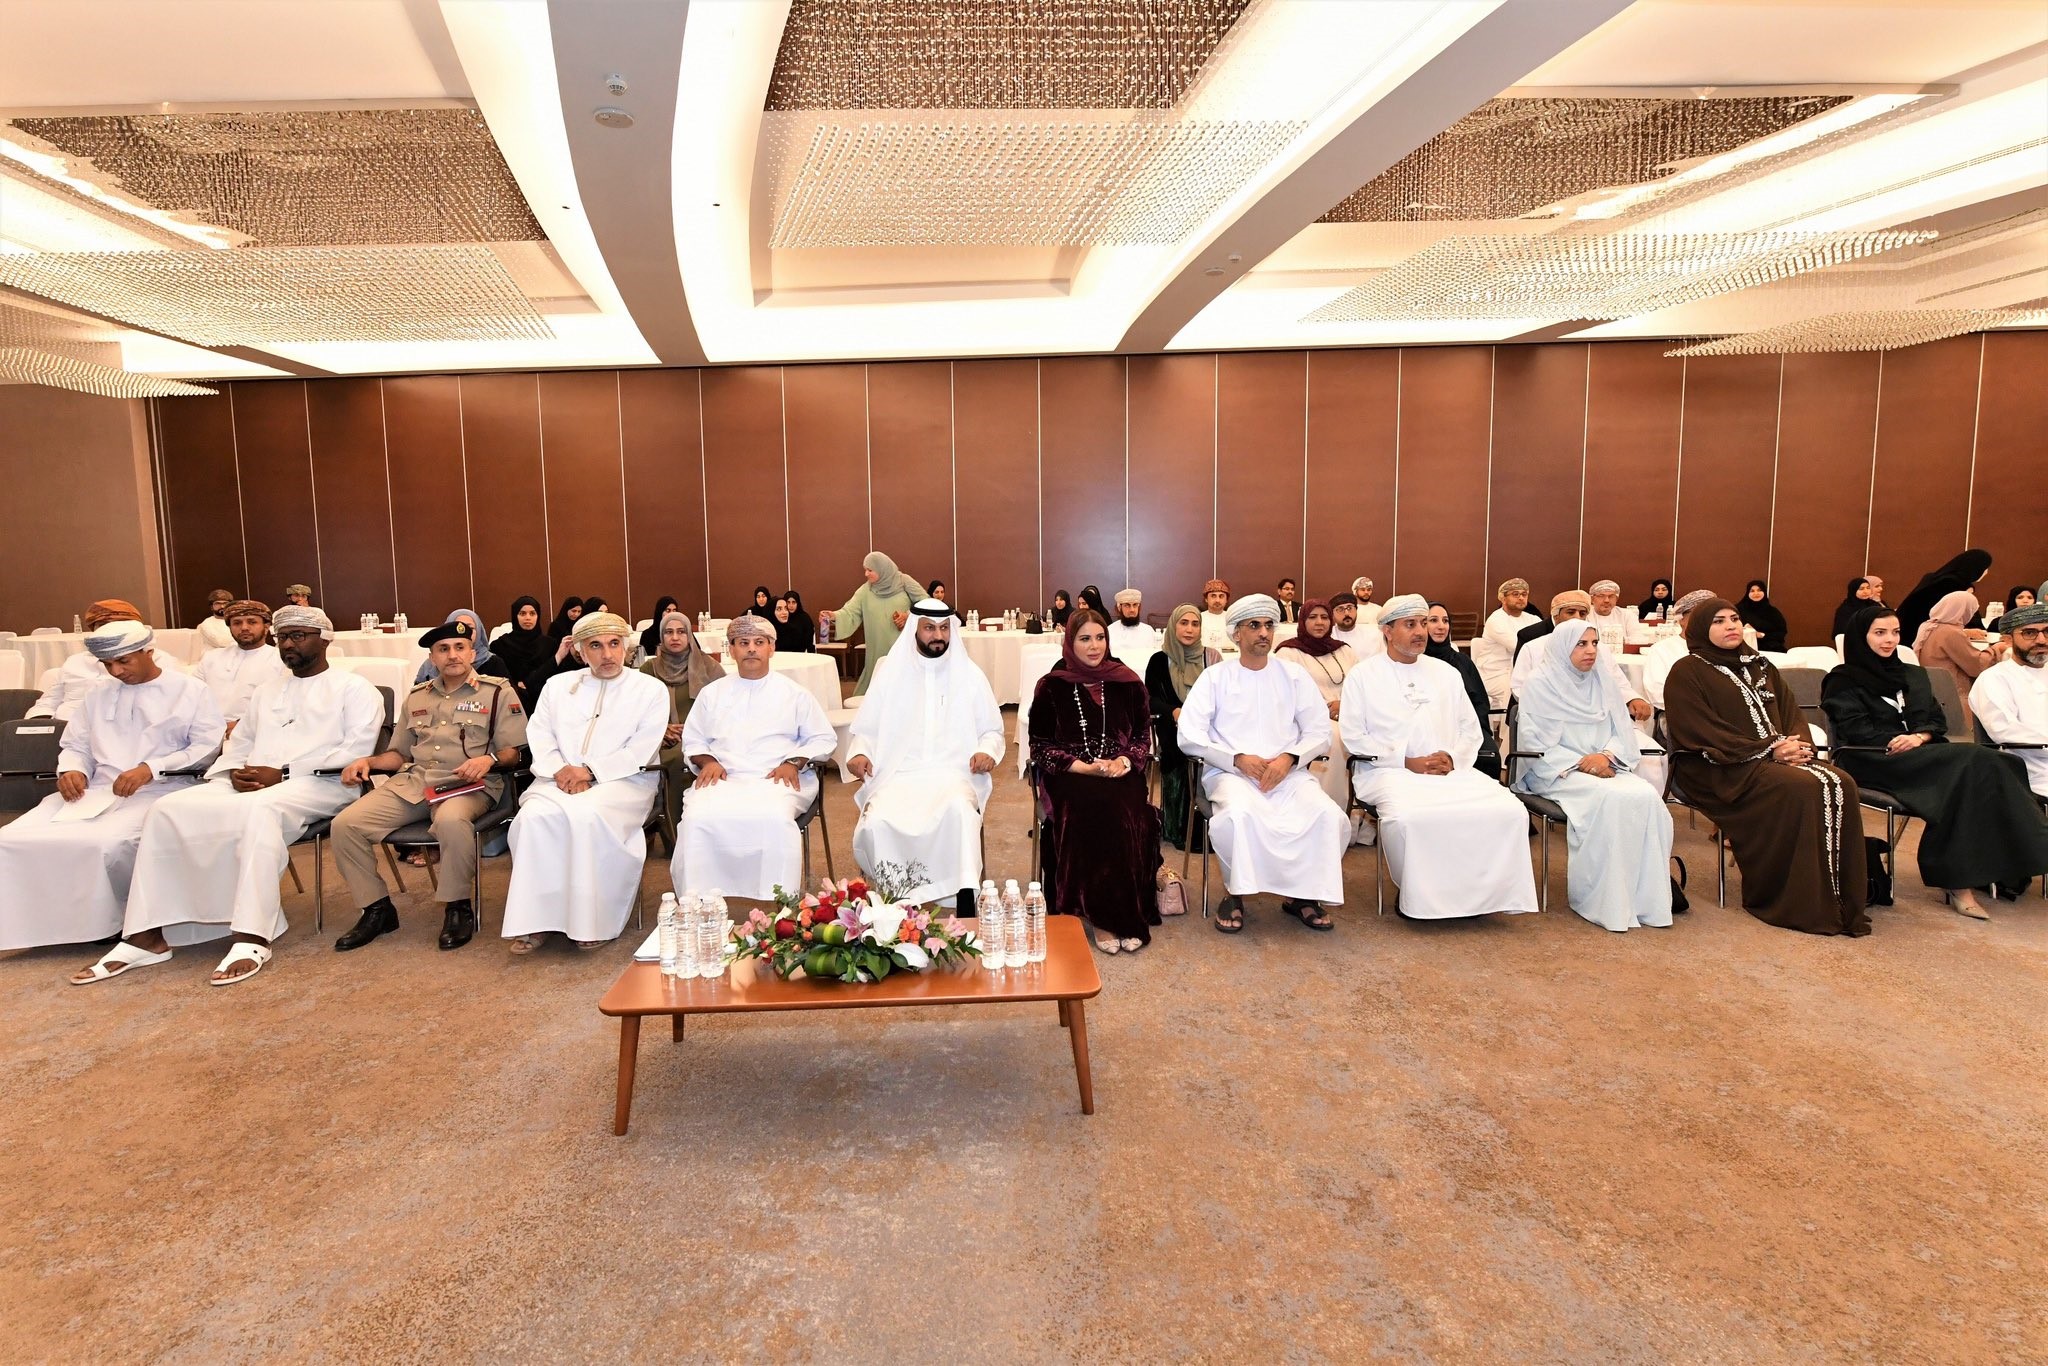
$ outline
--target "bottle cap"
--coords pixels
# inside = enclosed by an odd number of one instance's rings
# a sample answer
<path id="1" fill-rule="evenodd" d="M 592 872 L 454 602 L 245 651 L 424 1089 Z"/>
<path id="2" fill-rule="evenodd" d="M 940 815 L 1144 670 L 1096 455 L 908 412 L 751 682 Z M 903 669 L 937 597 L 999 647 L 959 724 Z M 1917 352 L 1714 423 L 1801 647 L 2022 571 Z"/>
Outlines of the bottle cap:
<path id="1" fill-rule="evenodd" d="M 661 898 L 662 902 L 667 903 L 673 902 L 677 899 L 674 892 L 664 892 Z"/>
<path id="2" fill-rule="evenodd" d="M 1041 883 L 1034 881 L 1028 882 L 1028 889 L 1034 891 L 1042 890 Z"/>

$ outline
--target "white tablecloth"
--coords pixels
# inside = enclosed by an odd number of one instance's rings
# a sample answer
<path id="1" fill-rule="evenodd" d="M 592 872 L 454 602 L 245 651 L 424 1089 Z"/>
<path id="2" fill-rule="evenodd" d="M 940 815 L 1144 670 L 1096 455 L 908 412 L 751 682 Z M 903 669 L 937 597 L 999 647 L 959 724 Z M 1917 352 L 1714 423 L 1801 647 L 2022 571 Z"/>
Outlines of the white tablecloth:
<path id="1" fill-rule="evenodd" d="M 840 710 L 843 705 L 840 693 L 839 672 L 831 657 L 816 654 L 790 652 L 773 654 L 770 659 L 771 669 L 784 674 L 813 694 L 828 714 Z M 729 657 L 721 661 L 729 675 L 737 672 L 737 663 Z"/>
<path id="2" fill-rule="evenodd" d="M 0 647 L 0 690 L 22 688 L 30 681 L 26 673 L 24 656 L 18 651 Z"/>
<path id="3" fill-rule="evenodd" d="M 36 680 L 45 670 L 60 667 L 68 656 L 83 651 L 84 634 L 67 632 L 53 635 L 21 636 L 0 644 L 0 648 L 19 650 L 24 660 L 24 686 L 34 686 Z M 160 628 L 155 631 L 157 649 L 189 669 L 201 651 L 197 630 L 189 628 Z"/>
<path id="4" fill-rule="evenodd" d="M 1055 643 L 1044 643 L 1045 637 L 1039 637 L 1038 642 L 1020 652 L 1018 662 L 1019 699 L 1014 732 L 1014 747 L 1016 752 L 1018 773 L 1022 776 L 1029 761 L 1029 716 L 1032 702 L 1038 682 L 1061 660 L 1062 645 Z"/>
<path id="5" fill-rule="evenodd" d="M 1058 642 L 1060 636 L 1041 634 L 1035 635 L 1019 630 L 967 630 L 962 626 L 962 643 L 969 657 L 989 680 L 998 706 L 1019 705 L 1023 699 L 1019 666 L 1022 653 L 1030 646 Z M 1058 645 L 1053 644 L 1053 659 L 1058 658 Z"/>

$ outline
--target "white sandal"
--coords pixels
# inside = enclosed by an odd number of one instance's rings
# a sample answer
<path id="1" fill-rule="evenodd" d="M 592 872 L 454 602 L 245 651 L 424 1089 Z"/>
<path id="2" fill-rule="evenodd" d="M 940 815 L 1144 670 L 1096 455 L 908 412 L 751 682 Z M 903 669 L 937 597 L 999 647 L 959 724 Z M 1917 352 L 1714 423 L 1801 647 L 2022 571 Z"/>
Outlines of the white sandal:
<path id="1" fill-rule="evenodd" d="M 173 952 L 168 949 L 155 954 L 123 940 L 118 943 L 89 968 L 85 970 L 88 975 L 82 977 L 74 976 L 69 979 L 73 985 L 85 985 L 109 979 L 137 967 L 156 965 L 169 961 Z"/>
<path id="2" fill-rule="evenodd" d="M 217 987 L 229 985 L 246 980 L 261 971 L 274 955 L 268 946 L 244 941 L 236 943 L 229 951 L 214 970 L 216 974 L 226 971 L 230 966 L 240 962 L 252 962 L 256 965 L 251 971 L 235 976 L 226 977 L 214 976 L 210 978 L 210 984 Z"/>

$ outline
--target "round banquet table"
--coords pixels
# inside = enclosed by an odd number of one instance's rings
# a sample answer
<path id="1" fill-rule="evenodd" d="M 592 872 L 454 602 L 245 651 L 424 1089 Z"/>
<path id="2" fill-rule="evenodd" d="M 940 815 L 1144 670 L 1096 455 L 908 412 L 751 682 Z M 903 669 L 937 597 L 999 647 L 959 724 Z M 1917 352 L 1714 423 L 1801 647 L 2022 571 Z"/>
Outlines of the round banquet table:
<path id="1" fill-rule="evenodd" d="M 383 658 L 401 661 L 408 675 L 416 673 L 419 665 L 426 657 L 427 651 L 415 642 L 430 626 L 410 626 L 406 631 L 394 633 L 357 630 L 337 631 L 330 645 L 350 658 Z"/>
<path id="2" fill-rule="evenodd" d="M 0 644 L 0 648 L 15 649 L 23 655 L 25 686 L 32 686 L 45 670 L 60 667 L 69 656 L 83 651 L 84 634 L 66 632 L 52 635 L 24 635 Z M 189 669 L 202 651 L 196 628 L 157 628 L 155 648 Z"/>
<path id="3" fill-rule="evenodd" d="M 1014 734 L 1019 776 L 1023 775 L 1029 763 L 1029 717 L 1033 698 L 1039 681 L 1061 660 L 1062 646 L 1057 643 L 1045 643 L 1045 637 L 1039 637 L 1038 642 L 1019 652 L 1018 660 L 1018 679 L 1019 693 Z"/>
<path id="4" fill-rule="evenodd" d="M 830 657 L 817 654 L 789 652 L 773 654 L 770 659 L 771 668 L 776 672 L 784 674 L 814 695 L 828 714 L 842 709 L 839 674 L 836 665 Z M 728 674 L 737 674 L 737 662 L 729 657 L 720 660 Z"/>
<path id="5" fill-rule="evenodd" d="M 1033 634 L 1020 630 L 969 630 L 960 626 L 963 646 L 968 656 L 989 680 L 998 706 L 1021 705 L 1026 691 L 1021 688 L 1020 660 L 1027 647 L 1059 641 L 1059 635 Z M 1052 645 L 1056 660 L 1059 648 L 1056 643 Z"/>

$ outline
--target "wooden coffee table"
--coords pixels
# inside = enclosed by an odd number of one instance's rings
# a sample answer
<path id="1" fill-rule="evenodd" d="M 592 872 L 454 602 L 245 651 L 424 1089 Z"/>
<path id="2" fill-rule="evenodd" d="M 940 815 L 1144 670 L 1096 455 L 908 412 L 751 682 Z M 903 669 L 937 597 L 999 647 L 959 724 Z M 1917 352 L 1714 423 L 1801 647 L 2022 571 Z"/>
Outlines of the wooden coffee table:
<path id="1" fill-rule="evenodd" d="M 628 1130 L 641 1022 L 646 1016 L 671 1016 L 673 1041 L 683 1040 L 685 1017 L 694 1014 L 968 1005 L 1054 1001 L 1070 1038 L 1083 1115 L 1093 1113 L 1092 1081 L 1087 1050 L 1084 1002 L 1098 995 L 1102 985 L 1079 918 L 1053 915 L 1048 918 L 1048 954 L 1045 963 L 993 973 L 976 964 L 892 975 L 877 984 L 854 985 L 836 981 L 782 980 L 756 959 L 734 965 L 722 979 L 664 979 L 657 964 L 633 962 L 600 1000 L 599 1012 L 622 1020 L 614 1132 L 623 1136 Z"/>

